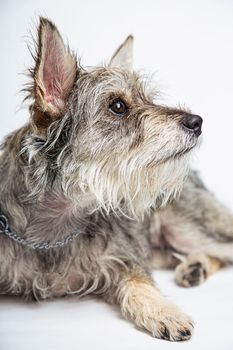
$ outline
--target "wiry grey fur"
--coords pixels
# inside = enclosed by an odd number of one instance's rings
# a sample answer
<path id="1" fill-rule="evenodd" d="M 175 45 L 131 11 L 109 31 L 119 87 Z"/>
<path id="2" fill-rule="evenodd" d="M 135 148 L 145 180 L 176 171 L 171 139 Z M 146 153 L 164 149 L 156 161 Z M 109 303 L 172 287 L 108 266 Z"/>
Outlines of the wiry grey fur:
<path id="1" fill-rule="evenodd" d="M 207 190 L 193 171 L 188 176 L 190 154 L 198 141 L 198 137 L 181 126 L 187 112 L 158 105 L 138 74 L 131 70 L 132 37 L 128 38 L 115 54 L 108 66 L 85 70 L 79 66 L 75 58 L 65 47 L 55 25 L 41 17 L 35 68 L 32 72 L 33 82 L 29 93 L 33 100 L 30 122 L 7 137 L 3 143 L 0 161 L 0 213 L 8 218 L 11 229 L 21 234 L 32 243 L 47 241 L 53 242 L 73 232 L 81 232 L 80 236 L 68 246 L 46 251 L 36 251 L 18 244 L 3 235 L 0 236 L 0 292 L 46 299 L 70 294 L 83 295 L 92 293 L 100 295 L 109 302 L 119 304 L 123 314 L 156 337 L 172 340 L 184 340 L 190 338 L 192 330 L 191 319 L 163 297 L 155 286 L 150 276 L 151 269 L 158 267 L 176 267 L 176 281 L 183 286 L 197 285 L 222 265 L 233 261 L 233 217 Z M 116 97 L 124 100 L 129 108 L 128 115 L 121 117 L 112 115 L 109 106 Z"/>

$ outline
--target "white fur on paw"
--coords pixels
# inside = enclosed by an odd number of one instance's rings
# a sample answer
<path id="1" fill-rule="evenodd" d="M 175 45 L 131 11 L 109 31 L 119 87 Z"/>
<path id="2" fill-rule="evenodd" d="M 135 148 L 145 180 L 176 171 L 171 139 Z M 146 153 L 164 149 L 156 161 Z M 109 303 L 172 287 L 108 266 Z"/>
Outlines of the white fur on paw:
<path id="1" fill-rule="evenodd" d="M 190 339 L 192 334 L 193 328 L 193 323 L 190 317 L 185 314 L 176 306 L 171 304 L 168 304 L 159 310 L 155 311 L 154 320 L 151 320 L 152 331 L 152 335 L 157 338 L 163 339 L 171 341 L 182 341 Z"/>
<path id="2" fill-rule="evenodd" d="M 179 341 L 188 340 L 191 336 L 193 329 L 193 323 L 190 317 L 185 314 L 175 305 L 162 296 L 159 290 L 152 285 L 147 283 L 143 283 L 139 280 L 135 279 L 130 282 L 124 290 L 124 295 L 121 301 L 121 309 L 124 316 L 134 322 L 139 328 L 146 330 L 153 336 L 157 338 L 173 341 Z"/>

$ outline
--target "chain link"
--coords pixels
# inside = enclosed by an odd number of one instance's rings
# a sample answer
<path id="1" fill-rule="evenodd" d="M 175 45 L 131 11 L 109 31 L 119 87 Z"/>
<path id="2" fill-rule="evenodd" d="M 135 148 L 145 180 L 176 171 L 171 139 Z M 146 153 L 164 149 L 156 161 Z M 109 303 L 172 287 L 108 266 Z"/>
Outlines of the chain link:
<path id="1" fill-rule="evenodd" d="M 4 234 L 11 239 L 20 244 L 31 248 L 35 250 L 47 250 L 65 246 L 66 245 L 73 242 L 74 239 L 80 235 L 80 231 L 69 235 L 61 239 L 56 241 L 53 243 L 48 242 L 36 243 L 32 243 L 28 241 L 16 233 L 11 231 L 9 227 L 8 220 L 4 215 L 0 215 L 0 234 L 2 233 Z"/>

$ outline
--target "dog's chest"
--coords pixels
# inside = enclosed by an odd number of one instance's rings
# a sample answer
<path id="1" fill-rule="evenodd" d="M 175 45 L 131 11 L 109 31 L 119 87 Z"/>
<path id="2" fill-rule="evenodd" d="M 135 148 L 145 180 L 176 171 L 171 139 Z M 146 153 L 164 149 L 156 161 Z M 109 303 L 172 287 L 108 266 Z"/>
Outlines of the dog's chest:
<path id="1" fill-rule="evenodd" d="M 63 196 L 57 193 L 52 193 L 46 194 L 42 201 L 37 204 L 32 205 L 30 208 L 30 214 L 27 227 L 26 234 L 28 239 L 38 243 L 46 241 L 53 241 L 56 239 L 60 239 L 64 237 L 69 234 L 73 233 L 77 231 L 78 225 L 78 220 L 77 218 L 80 214 L 78 208 L 73 203 Z"/>
<path id="2" fill-rule="evenodd" d="M 164 220 L 162 220 L 161 215 L 158 213 L 154 213 L 151 217 L 150 224 L 150 241 L 153 247 L 159 249 L 163 249 L 169 247 L 170 247 L 171 230 Z"/>
<path id="3" fill-rule="evenodd" d="M 197 249 L 197 244 L 195 230 L 190 222 L 185 221 L 185 219 L 170 206 L 159 212 L 153 215 L 151 219 L 150 234 L 150 242 L 154 248 L 163 249 L 169 248 L 174 251 L 181 252 L 189 252 L 193 250 Z M 189 235 L 186 233 L 191 233 Z"/>

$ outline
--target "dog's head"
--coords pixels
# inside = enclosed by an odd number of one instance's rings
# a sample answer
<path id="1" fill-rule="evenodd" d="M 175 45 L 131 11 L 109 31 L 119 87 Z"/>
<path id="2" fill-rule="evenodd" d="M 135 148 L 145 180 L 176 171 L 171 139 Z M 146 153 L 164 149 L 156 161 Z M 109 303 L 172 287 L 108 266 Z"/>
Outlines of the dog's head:
<path id="1" fill-rule="evenodd" d="M 55 173 L 55 177 L 59 177 L 64 193 L 78 202 L 82 194 L 86 194 L 95 203 L 94 207 L 109 210 L 124 210 L 134 216 L 141 216 L 150 207 L 163 205 L 178 193 L 188 170 L 188 161 L 190 153 L 197 143 L 201 130 L 202 119 L 183 110 L 170 108 L 157 104 L 156 100 L 142 78 L 132 68 L 132 55 L 133 37 L 129 36 L 112 57 L 109 64 L 105 66 L 86 70 L 81 67 L 74 56 L 64 44 L 60 35 L 55 26 L 43 17 L 40 21 L 35 69 L 32 70 L 33 84 L 30 91 L 34 101 L 31 107 L 31 122 L 34 131 L 27 142 L 30 161 L 35 160 L 44 164 L 44 171 L 50 171 L 51 163 Z"/>

